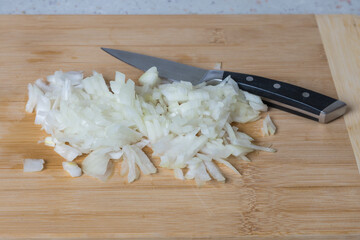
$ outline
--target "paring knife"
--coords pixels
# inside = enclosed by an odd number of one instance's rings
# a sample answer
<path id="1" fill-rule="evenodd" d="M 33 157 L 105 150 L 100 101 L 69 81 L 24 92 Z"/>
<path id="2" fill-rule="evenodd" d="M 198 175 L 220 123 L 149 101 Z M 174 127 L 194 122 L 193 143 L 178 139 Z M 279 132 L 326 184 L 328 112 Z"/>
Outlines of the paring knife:
<path id="1" fill-rule="evenodd" d="M 141 70 L 146 71 L 151 67 L 156 66 L 160 77 L 175 81 L 188 81 L 195 85 L 207 81 L 221 81 L 230 75 L 238 84 L 241 89 L 259 96 L 270 106 L 301 116 L 323 123 L 327 123 L 343 115 L 346 110 L 346 104 L 341 101 L 304 88 L 283 82 L 249 74 L 217 70 L 208 70 L 195 67 L 160 58 L 140 54 L 131 52 L 107 48 L 101 49 L 118 59 Z"/>

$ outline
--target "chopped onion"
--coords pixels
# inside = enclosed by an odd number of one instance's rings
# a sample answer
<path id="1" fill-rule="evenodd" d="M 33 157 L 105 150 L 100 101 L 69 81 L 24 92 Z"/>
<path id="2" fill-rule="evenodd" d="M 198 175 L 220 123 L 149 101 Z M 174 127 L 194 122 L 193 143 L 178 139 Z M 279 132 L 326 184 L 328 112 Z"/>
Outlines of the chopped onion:
<path id="1" fill-rule="evenodd" d="M 78 177 L 82 175 L 82 171 L 80 167 L 74 162 L 70 162 L 66 161 L 67 162 L 63 162 L 62 165 L 65 171 L 67 171 L 70 175 L 72 177 Z"/>
<path id="2" fill-rule="evenodd" d="M 206 169 L 205 164 L 201 161 L 197 161 L 199 160 L 195 158 L 192 160 L 196 160 L 194 162 L 188 165 L 189 170 L 188 171 L 185 176 L 186 179 L 193 179 L 195 178 L 197 184 L 200 185 L 207 181 L 211 180 L 211 178 L 207 172 Z"/>
<path id="3" fill-rule="evenodd" d="M 189 82 L 161 82 L 156 67 L 152 67 L 139 78 L 140 86 L 135 86 L 134 80 L 126 79 L 124 74 L 116 71 L 115 80 L 107 84 L 102 75 L 96 72 L 91 76 L 84 79 L 82 72 L 65 72 L 58 71 L 47 77 L 47 81 L 38 80 L 28 86 L 29 99 L 26 105 L 26 111 L 31 112 L 36 109 L 35 123 L 40 125 L 51 136 L 45 137 L 45 145 L 54 147 L 55 151 L 65 159 L 71 161 L 83 154 L 88 154 L 82 164 L 84 173 L 105 181 L 112 175 L 115 161 L 120 161 L 120 175 L 127 175 L 128 182 L 135 181 L 141 174 L 152 174 L 157 171 L 150 159 L 142 150 L 146 145 L 153 149 L 152 156 L 161 158 L 160 167 L 174 169 L 174 176 L 179 179 L 195 179 L 198 185 L 213 179 L 222 182 L 226 180 L 214 161 L 219 162 L 239 173 L 226 159 L 231 155 L 249 162 L 246 155 L 255 150 L 274 152 L 274 149 L 255 145 L 252 138 L 231 125 L 234 122 L 246 123 L 260 118 L 260 111 L 266 111 L 267 107 L 258 96 L 240 90 L 237 83 L 230 76 L 217 85 L 208 85 L 204 83 L 194 86 Z M 79 175 L 80 168 L 74 163 L 64 162 L 64 166 L 72 176 Z M 266 125 L 270 135 L 273 128 L 270 123 Z"/>
<path id="4" fill-rule="evenodd" d="M 184 176 L 183 172 L 181 168 L 175 168 L 174 170 L 174 174 L 175 178 L 182 180 L 186 179 L 184 177 Z"/>
<path id="5" fill-rule="evenodd" d="M 249 103 L 250 106 L 256 111 L 267 111 L 268 109 L 267 105 L 264 104 L 259 96 L 252 94 L 248 92 L 244 91 L 243 93 L 244 93 L 246 99 Z"/>
<path id="6" fill-rule="evenodd" d="M 225 181 L 225 179 L 224 177 L 217 166 L 211 161 L 203 161 L 205 165 L 207 170 L 213 178 L 217 180 L 217 181 L 221 181 L 221 182 Z"/>
<path id="7" fill-rule="evenodd" d="M 64 144 L 60 143 L 55 145 L 54 151 L 57 152 L 57 153 L 68 161 L 72 161 L 78 156 L 82 154 L 80 151 L 75 148 Z"/>
<path id="8" fill-rule="evenodd" d="M 46 137 L 44 141 L 44 144 L 47 146 L 55 147 L 56 144 L 54 139 L 51 137 Z"/>
<path id="9" fill-rule="evenodd" d="M 223 164 L 234 171 L 236 173 L 240 175 L 241 175 L 241 173 L 227 161 L 223 159 L 219 158 L 217 158 L 213 159 L 216 160 L 218 162 Z"/>
<path id="10" fill-rule="evenodd" d="M 142 140 L 138 142 L 135 144 L 138 148 L 142 149 L 146 146 L 149 145 L 150 141 L 146 139 L 142 139 Z"/>
<path id="11" fill-rule="evenodd" d="M 37 85 L 28 84 L 28 97 L 29 97 L 28 101 L 26 105 L 26 112 L 30 112 L 29 113 L 33 112 L 33 111 L 35 107 L 39 101 L 40 97 L 43 96 L 44 93 L 37 87 Z"/>
<path id="12" fill-rule="evenodd" d="M 124 152 L 121 150 L 117 151 L 109 152 L 109 154 L 110 158 L 116 160 L 120 159 L 123 155 Z"/>
<path id="13" fill-rule="evenodd" d="M 142 173 L 147 174 L 145 175 L 151 174 L 156 172 L 156 169 L 144 152 L 136 145 L 125 145 L 123 148 L 125 159 L 124 161 L 127 161 L 127 164 L 129 167 L 128 179 L 130 183 L 131 182 L 135 180 L 139 177 L 139 174 L 136 169 L 139 167 Z"/>
<path id="14" fill-rule="evenodd" d="M 111 148 L 102 148 L 95 150 L 88 155 L 84 160 L 82 163 L 82 168 L 85 173 L 91 176 L 99 178 L 102 176 L 104 176 L 108 169 L 108 166 L 110 161 L 110 157 L 108 153 L 111 151 Z"/>
<path id="15" fill-rule="evenodd" d="M 216 70 L 221 70 L 222 68 L 222 62 L 219 62 L 215 63 L 215 64 L 213 69 Z"/>
<path id="16" fill-rule="evenodd" d="M 157 82 L 158 84 L 160 80 L 158 76 L 158 72 L 156 67 L 152 67 L 145 72 L 139 79 L 139 83 L 143 85 L 147 85 L 152 87 L 153 86 L 157 85 Z"/>
<path id="17" fill-rule="evenodd" d="M 264 136 L 267 136 L 274 135 L 276 130 L 276 127 L 272 121 L 269 115 L 267 115 L 263 121 L 263 125 L 262 132 Z"/>
<path id="18" fill-rule="evenodd" d="M 24 159 L 23 162 L 23 171 L 26 172 L 34 172 L 41 171 L 45 162 L 43 159 Z"/>

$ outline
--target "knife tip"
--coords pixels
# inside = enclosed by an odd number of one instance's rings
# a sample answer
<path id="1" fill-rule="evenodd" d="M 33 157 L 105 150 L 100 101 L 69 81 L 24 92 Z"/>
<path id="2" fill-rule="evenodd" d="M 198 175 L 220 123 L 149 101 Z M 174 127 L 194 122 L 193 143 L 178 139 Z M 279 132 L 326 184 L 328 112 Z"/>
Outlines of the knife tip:
<path id="1" fill-rule="evenodd" d="M 108 53 L 109 53 L 113 50 L 110 48 L 109 48 L 101 47 L 102 50 Z"/>

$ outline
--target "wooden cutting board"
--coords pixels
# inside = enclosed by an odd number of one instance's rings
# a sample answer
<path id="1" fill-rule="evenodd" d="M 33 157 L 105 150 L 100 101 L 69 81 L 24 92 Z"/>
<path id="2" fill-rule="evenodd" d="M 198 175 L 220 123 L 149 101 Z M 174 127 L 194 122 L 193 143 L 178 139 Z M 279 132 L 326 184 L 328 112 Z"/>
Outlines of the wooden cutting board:
<path id="1" fill-rule="evenodd" d="M 360 239 L 360 179 L 351 142 L 358 157 L 359 121 L 359 61 L 360 18 L 351 16 L 274 15 L 270 16 L 210 16 L 0 16 L 0 217 L 0 238 L 22 238 L 65 239 L 80 238 L 103 239 L 119 238 L 130 239 L 181 239 L 186 238 L 253 239 Z M 299 85 L 343 100 L 350 105 L 350 112 L 343 118 L 324 125 L 274 109 L 269 112 L 279 129 L 274 137 L 260 138 L 259 122 L 246 126 L 247 132 L 256 138 L 258 145 L 271 145 L 279 151 L 275 154 L 260 152 L 250 153 L 251 163 L 234 159 L 230 160 L 243 175 L 237 175 L 221 166 L 228 181 L 224 184 L 213 181 L 199 188 L 193 181 L 182 181 L 174 179 L 172 171 L 159 168 L 159 174 L 143 177 L 129 185 L 116 168 L 113 179 L 105 183 L 90 177 L 71 178 L 62 169 L 62 159 L 50 148 L 38 143 L 45 135 L 34 123 L 34 114 L 26 114 L 24 109 L 27 98 L 27 84 L 52 73 L 56 70 L 84 70 L 87 75 L 93 70 L 103 73 L 108 80 L 113 79 L 116 69 L 126 73 L 128 77 L 135 79 L 140 76 L 141 72 L 105 54 L 99 47 L 117 48 L 157 56 L 209 69 L 221 61 L 224 69 L 260 75 Z M 23 158 L 45 158 L 47 169 L 38 173 L 22 173 Z"/>

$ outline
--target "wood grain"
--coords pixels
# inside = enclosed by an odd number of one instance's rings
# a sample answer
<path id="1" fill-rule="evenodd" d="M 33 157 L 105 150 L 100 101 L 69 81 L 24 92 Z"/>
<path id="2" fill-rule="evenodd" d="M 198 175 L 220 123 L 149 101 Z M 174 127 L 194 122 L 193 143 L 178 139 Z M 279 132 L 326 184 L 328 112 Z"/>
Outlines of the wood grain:
<path id="1" fill-rule="evenodd" d="M 316 17 L 326 53 L 338 95 L 343 100 L 348 104 L 349 110 L 344 118 L 356 159 L 359 171 L 360 173 L 360 110 L 359 106 L 360 100 L 360 57 L 360 16 L 334 16 L 320 15 Z"/>
<path id="2" fill-rule="evenodd" d="M 0 16 L 0 166 L 0 238 L 105 239 L 181 239 L 185 238 L 248 239 L 358 239 L 360 235 L 360 178 L 343 118 L 326 125 L 319 124 L 272 108 L 270 113 L 279 129 L 277 136 L 259 138 L 259 122 L 245 128 L 262 145 L 271 145 L 279 151 L 275 154 L 257 152 L 250 154 L 251 163 L 230 159 L 243 175 L 239 176 L 220 166 L 227 178 L 227 184 L 212 182 L 200 188 L 191 181 L 182 181 L 174 179 L 172 172 L 160 168 L 158 174 L 150 176 L 141 176 L 140 180 L 130 184 L 116 172 L 109 182 L 103 183 L 86 176 L 74 179 L 67 176 L 61 166 L 62 159 L 52 149 L 36 142 L 46 135 L 34 123 L 34 114 L 25 114 L 24 109 L 27 96 L 26 85 L 57 70 L 84 70 L 86 74 L 94 70 L 104 73 L 105 78 L 113 79 L 115 70 L 120 70 L 133 79 L 140 75 L 139 71 L 116 60 L 100 50 L 100 46 L 135 51 L 207 68 L 213 67 L 216 62 L 222 62 L 224 69 L 261 75 L 300 85 L 337 98 L 315 16 L 293 16 Z M 22 173 L 22 159 L 29 157 L 46 159 L 46 169 L 40 173 L 26 174 Z"/>

